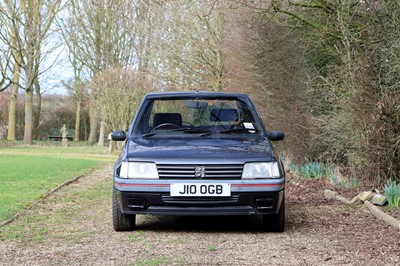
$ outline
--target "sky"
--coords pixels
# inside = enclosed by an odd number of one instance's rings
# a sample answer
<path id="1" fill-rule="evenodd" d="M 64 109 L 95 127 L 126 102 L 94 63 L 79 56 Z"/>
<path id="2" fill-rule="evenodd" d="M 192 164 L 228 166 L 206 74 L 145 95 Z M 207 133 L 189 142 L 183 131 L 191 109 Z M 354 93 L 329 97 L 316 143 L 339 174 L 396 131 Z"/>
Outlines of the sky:
<path id="1" fill-rule="evenodd" d="M 42 64 L 41 69 L 42 73 L 39 78 L 41 86 L 41 89 L 44 94 L 67 94 L 67 91 L 64 86 L 62 82 L 67 82 L 73 78 L 73 69 L 68 59 L 68 51 L 66 47 L 63 43 L 62 36 L 58 34 L 54 34 L 49 36 L 48 42 L 44 45 L 42 54 L 46 54 L 45 51 L 54 50 L 46 55 Z"/>

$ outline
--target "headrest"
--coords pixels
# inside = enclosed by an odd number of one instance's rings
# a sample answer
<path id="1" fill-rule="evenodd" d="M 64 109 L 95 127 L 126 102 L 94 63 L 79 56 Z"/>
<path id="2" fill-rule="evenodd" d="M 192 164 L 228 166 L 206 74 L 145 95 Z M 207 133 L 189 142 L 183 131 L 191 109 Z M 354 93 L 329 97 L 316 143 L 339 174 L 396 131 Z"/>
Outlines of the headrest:
<path id="1" fill-rule="evenodd" d="M 174 125 L 181 126 L 182 124 L 182 119 L 181 114 L 177 113 L 156 113 L 153 118 L 153 127 L 160 125 L 160 124 L 169 123 L 176 124 Z"/>
<path id="2" fill-rule="evenodd" d="M 223 109 L 211 109 L 210 117 L 210 121 L 213 122 L 217 121 L 224 122 L 232 122 L 237 120 L 238 118 L 238 114 L 236 109 L 229 108 L 225 108 Z"/>

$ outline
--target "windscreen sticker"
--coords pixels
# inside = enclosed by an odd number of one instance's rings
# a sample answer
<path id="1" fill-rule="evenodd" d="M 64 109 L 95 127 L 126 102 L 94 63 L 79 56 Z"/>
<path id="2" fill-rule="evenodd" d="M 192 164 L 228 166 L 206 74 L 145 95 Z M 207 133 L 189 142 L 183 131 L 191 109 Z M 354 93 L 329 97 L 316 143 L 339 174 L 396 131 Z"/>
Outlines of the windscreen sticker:
<path id="1" fill-rule="evenodd" d="M 252 123 L 247 122 L 243 122 L 244 127 L 249 130 L 254 130 L 255 129 Z"/>
<path id="2" fill-rule="evenodd" d="M 243 122 L 244 127 L 246 128 L 249 133 L 254 133 L 256 132 L 253 124 L 249 122 Z"/>

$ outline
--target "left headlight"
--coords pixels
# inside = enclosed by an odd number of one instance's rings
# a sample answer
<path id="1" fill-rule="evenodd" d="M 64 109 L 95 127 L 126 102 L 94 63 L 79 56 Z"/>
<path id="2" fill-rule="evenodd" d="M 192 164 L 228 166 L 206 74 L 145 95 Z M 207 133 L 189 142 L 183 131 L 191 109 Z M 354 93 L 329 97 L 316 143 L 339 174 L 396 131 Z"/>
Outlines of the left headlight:
<path id="1" fill-rule="evenodd" d="M 143 179 L 157 179 L 159 178 L 156 165 L 155 163 L 141 162 L 122 162 L 119 177 L 122 178 Z"/>
<path id="2" fill-rule="evenodd" d="M 246 179 L 265 178 L 279 178 L 280 174 L 278 164 L 277 162 L 259 162 L 255 163 L 245 163 L 242 175 L 242 179 Z"/>

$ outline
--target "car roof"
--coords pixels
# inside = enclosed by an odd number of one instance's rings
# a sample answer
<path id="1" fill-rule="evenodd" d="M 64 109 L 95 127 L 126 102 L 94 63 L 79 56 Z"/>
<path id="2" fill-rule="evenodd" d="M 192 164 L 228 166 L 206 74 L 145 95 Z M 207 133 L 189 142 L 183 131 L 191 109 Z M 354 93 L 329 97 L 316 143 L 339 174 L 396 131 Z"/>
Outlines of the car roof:
<path id="1" fill-rule="evenodd" d="M 172 98 L 170 99 L 179 98 L 189 98 L 193 97 L 206 98 L 241 98 L 246 97 L 244 98 L 249 98 L 247 94 L 242 93 L 228 92 L 219 92 L 199 91 L 185 91 L 181 92 L 165 92 L 149 93 L 144 97 L 148 99 L 161 98 Z"/>

